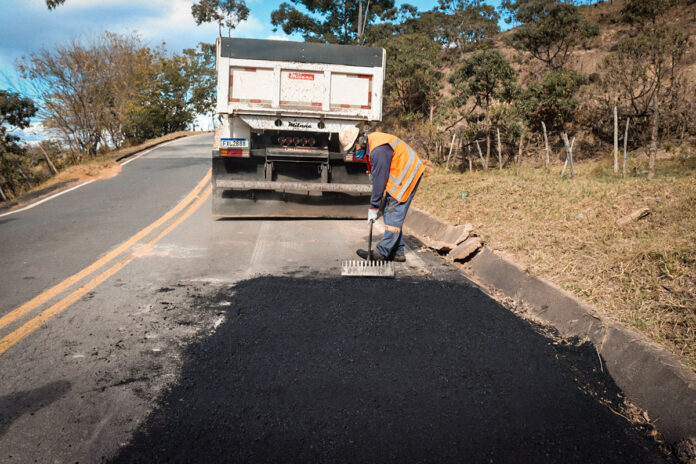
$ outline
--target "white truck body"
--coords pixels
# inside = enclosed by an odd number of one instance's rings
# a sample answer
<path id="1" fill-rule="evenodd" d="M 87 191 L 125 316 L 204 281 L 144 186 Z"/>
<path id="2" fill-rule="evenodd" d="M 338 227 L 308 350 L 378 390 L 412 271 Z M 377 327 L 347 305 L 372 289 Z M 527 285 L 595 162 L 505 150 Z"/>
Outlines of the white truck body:
<path id="1" fill-rule="evenodd" d="M 305 202 L 305 209 L 272 206 L 265 209 L 259 206 L 259 198 L 278 191 L 287 199 L 287 192 L 312 192 L 328 200 L 347 195 L 366 195 L 370 189 L 365 170 L 365 160 L 343 152 L 338 140 L 338 134 L 345 126 L 356 126 L 363 129 L 367 123 L 381 121 L 386 58 L 385 49 L 376 48 L 265 40 L 220 38 L 217 42 L 217 113 L 222 123 L 216 129 L 213 151 L 213 182 L 221 197 L 234 206 L 232 216 L 258 216 L 269 210 L 271 215 L 282 215 L 287 209 L 294 216 L 315 216 L 353 217 L 346 209 L 332 212 L 317 206 L 316 198 Z M 214 210 L 224 203 L 214 199 Z M 316 213 L 303 213 L 313 209 Z"/>

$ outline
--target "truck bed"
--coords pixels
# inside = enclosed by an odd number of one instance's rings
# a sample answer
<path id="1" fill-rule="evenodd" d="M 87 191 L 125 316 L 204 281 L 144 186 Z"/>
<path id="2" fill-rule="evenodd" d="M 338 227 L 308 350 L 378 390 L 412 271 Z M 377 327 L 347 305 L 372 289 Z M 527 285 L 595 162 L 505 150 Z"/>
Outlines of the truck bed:
<path id="1" fill-rule="evenodd" d="M 385 56 L 385 50 L 378 48 L 250 39 L 222 38 L 218 50 L 218 88 L 228 90 L 218 92 L 217 113 L 251 115 L 278 114 L 314 117 L 376 121 L 381 119 Z"/>

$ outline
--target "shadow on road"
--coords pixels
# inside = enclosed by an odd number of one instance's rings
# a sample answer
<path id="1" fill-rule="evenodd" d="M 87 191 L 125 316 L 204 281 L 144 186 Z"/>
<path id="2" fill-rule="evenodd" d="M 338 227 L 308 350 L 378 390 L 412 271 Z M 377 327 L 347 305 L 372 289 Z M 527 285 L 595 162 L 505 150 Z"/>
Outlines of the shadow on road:
<path id="1" fill-rule="evenodd" d="M 33 414 L 64 396 L 70 390 L 71 386 L 70 382 L 64 381 L 55 381 L 33 390 L 21 391 L 0 397 L 0 437 L 4 435 L 13 422 L 25 414 Z"/>
<path id="2" fill-rule="evenodd" d="M 596 353 L 589 347 L 558 344 L 474 288 L 462 283 L 427 280 L 330 280 L 282 277 L 262 277 L 240 283 L 196 305 L 199 310 L 220 311 L 226 318 L 215 333 L 186 349 L 181 377 L 114 462 L 329 462 L 513 462 L 606 463 L 665 462 L 666 458 L 648 434 L 609 409 L 599 399 L 612 403 L 619 402 L 619 390 L 600 370 Z"/>

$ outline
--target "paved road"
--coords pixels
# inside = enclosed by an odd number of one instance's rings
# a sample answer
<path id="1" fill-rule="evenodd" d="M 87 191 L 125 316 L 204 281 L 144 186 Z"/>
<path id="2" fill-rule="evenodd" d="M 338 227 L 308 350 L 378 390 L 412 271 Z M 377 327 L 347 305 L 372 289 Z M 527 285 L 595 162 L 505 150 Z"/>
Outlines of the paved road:
<path id="1" fill-rule="evenodd" d="M 95 182 L 22 213 L 0 218 L 3 264 L 0 269 L 0 462 L 224 462 L 292 461 L 409 462 L 670 462 L 647 433 L 620 416 L 620 392 L 602 372 L 593 349 L 560 343 L 488 298 L 453 268 L 427 252 L 410 250 L 394 281 L 339 279 L 339 264 L 367 239 L 363 221 L 212 221 L 207 178 L 210 135 L 181 139 L 128 164 L 116 178 Z"/>

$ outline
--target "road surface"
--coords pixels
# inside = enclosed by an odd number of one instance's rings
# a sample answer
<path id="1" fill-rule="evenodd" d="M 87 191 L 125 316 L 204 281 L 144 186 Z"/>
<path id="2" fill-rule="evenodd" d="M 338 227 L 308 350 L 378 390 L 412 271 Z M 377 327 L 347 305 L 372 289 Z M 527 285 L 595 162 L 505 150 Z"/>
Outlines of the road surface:
<path id="1" fill-rule="evenodd" d="M 0 462 L 9 462 L 559 462 L 671 462 L 647 431 L 623 418 L 620 392 L 603 371 L 593 348 L 562 343 L 499 305 L 467 281 L 455 268 L 413 245 L 395 280 L 340 279 L 340 263 L 366 242 L 365 221 L 276 220 L 218 221 L 210 219 L 210 134 L 174 141 L 128 163 L 118 176 L 89 184 L 23 212 L 0 217 L 2 264 L 0 271 Z"/>

